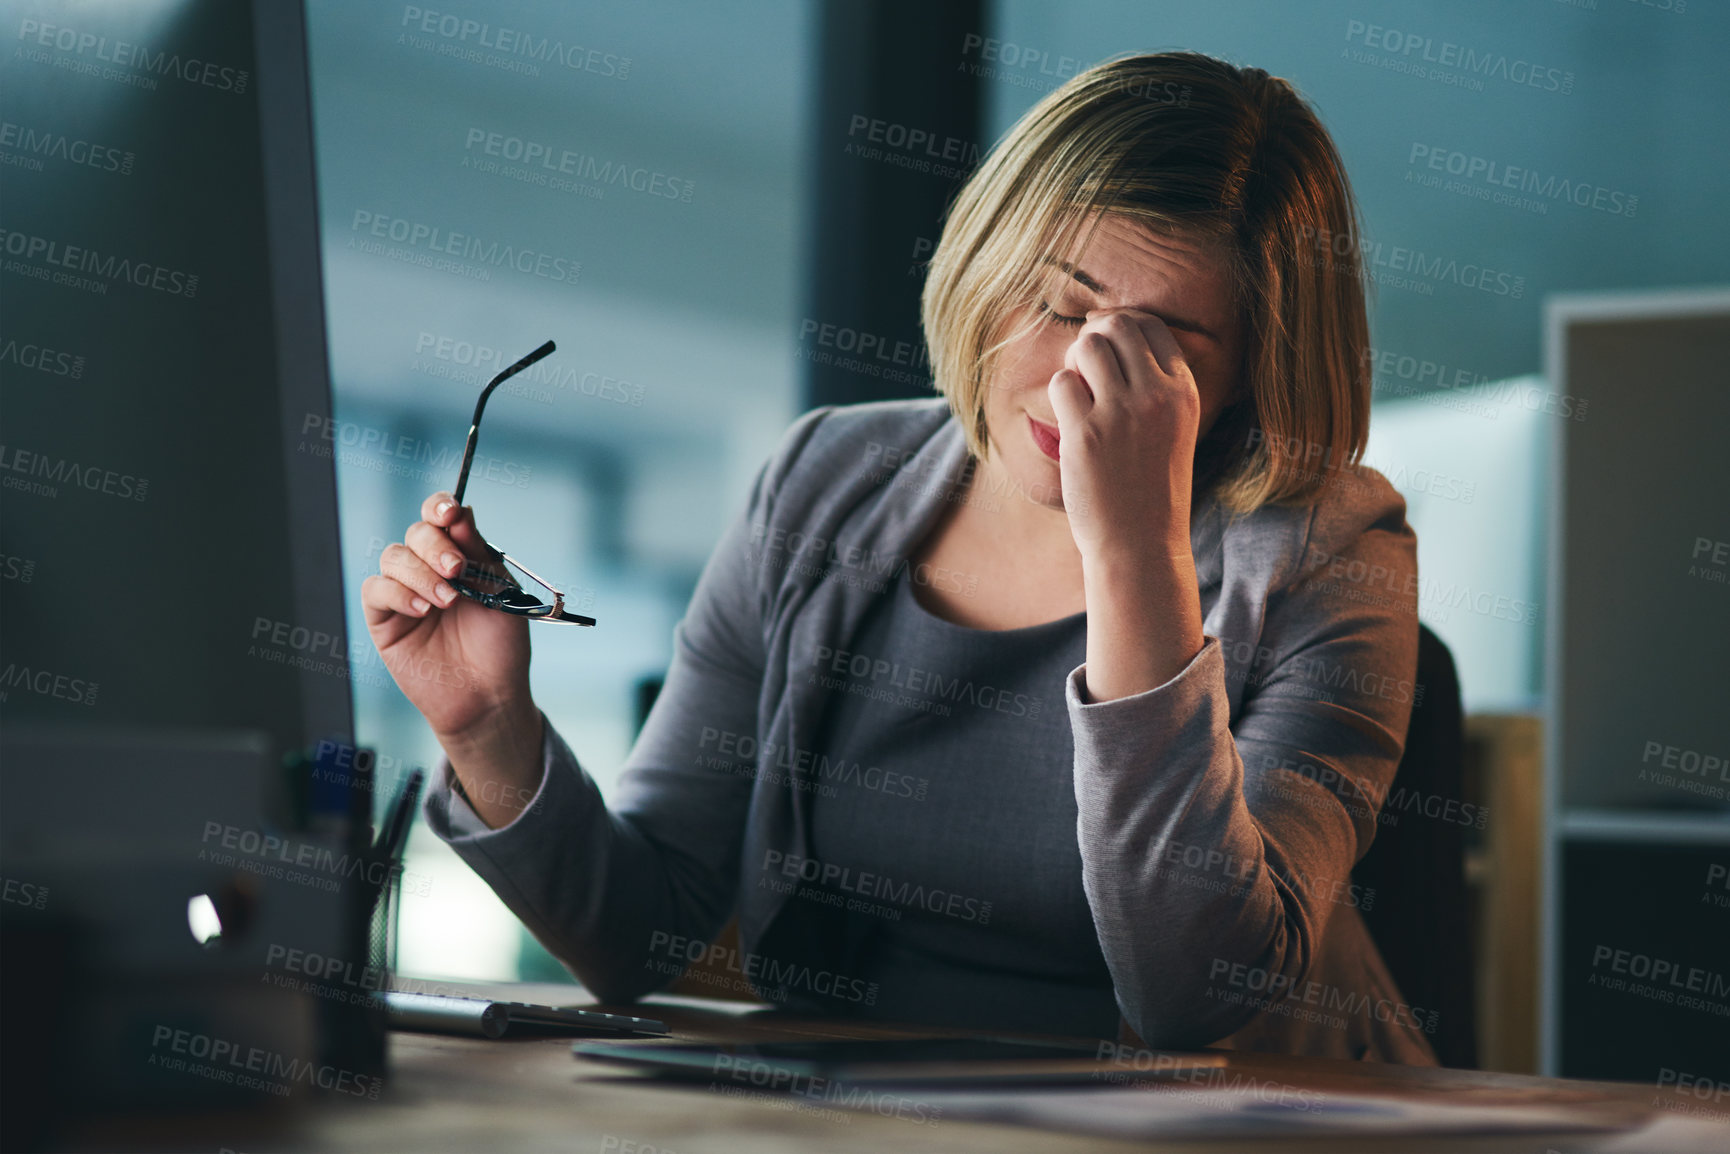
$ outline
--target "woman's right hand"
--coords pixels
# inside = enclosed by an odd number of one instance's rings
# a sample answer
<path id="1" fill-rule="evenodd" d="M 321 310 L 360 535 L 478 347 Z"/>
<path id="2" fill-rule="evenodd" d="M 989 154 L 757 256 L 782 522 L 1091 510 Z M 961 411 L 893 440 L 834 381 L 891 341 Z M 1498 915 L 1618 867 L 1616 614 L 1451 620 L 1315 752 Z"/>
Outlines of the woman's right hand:
<path id="1" fill-rule="evenodd" d="M 380 573 L 367 578 L 361 589 L 368 631 L 399 688 L 426 719 L 455 764 L 458 749 L 482 748 L 496 743 L 488 734 L 511 732 L 538 715 L 529 690 L 529 623 L 525 618 L 491 609 L 458 594 L 448 579 L 461 576 L 466 559 L 496 565 L 476 527 L 471 508 L 457 506 L 451 494 L 438 491 L 424 500 L 420 520 L 409 527 L 402 542 L 389 545 L 380 556 Z"/>

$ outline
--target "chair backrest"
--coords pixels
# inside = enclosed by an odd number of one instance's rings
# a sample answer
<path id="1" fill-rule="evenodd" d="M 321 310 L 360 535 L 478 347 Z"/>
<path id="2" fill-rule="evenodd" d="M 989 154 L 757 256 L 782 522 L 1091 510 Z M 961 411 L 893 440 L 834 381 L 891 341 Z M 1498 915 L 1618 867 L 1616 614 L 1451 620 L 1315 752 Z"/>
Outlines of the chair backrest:
<path id="1" fill-rule="evenodd" d="M 1456 815 L 1473 813 L 1464 807 L 1463 713 L 1456 667 L 1446 644 L 1420 622 L 1418 660 L 1413 692 L 1414 703 L 1403 753 L 1371 847 L 1352 873 L 1355 883 L 1375 890 L 1373 904 L 1362 915 L 1408 1005 L 1437 1015 L 1430 1040 L 1444 1066 L 1476 1067 L 1474 955 L 1465 871 L 1466 828 Z"/>

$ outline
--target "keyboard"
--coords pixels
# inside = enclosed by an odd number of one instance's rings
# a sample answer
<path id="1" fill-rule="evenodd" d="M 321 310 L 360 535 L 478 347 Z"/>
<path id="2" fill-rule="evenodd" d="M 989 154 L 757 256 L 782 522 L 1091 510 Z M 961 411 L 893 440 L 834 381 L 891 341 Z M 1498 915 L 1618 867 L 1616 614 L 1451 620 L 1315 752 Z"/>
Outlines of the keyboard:
<path id="1" fill-rule="evenodd" d="M 390 991 L 375 996 L 383 1002 L 389 1029 L 492 1038 L 533 1034 L 668 1035 L 665 1024 L 657 1020 L 572 1007 L 563 1007 L 486 999 Z"/>

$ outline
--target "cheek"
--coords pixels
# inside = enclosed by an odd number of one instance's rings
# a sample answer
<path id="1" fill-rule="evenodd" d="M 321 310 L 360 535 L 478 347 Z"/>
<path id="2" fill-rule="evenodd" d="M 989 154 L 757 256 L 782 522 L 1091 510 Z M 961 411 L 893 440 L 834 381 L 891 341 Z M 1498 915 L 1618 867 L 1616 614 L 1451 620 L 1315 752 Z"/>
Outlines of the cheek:
<path id="1" fill-rule="evenodd" d="M 1053 374 L 1063 367 L 1065 353 L 1073 340 L 1062 331 L 1046 325 L 1006 348 L 993 384 L 993 400 L 1015 400 L 1031 390 L 1044 390 Z"/>
<path id="2" fill-rule="evenodd" d="M 1204 409 L 1221 404 L 1228 400 L 1235 384 L 1235 371 L 1231 357 L 1221 354 L 1219 350 L 1211 347 L 1198 347 L 1193 350 L 1186 350 L 1186 356 Z"/>

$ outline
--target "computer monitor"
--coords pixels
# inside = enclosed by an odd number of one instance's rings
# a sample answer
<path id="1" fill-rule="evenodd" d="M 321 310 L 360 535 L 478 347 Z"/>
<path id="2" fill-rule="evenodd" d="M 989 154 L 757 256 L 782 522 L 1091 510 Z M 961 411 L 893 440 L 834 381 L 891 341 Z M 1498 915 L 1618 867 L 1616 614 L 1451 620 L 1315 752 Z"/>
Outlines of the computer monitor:
<path id="1" fill-rule="evenodd" d="M 331 421 L 303 20 L 298 4 L 165 1 L 11 7 L 0 77 L 7 99 L 0 137 L 0 590 L 0 853 L 7 899 L 0 903 L 7 1138 L 97 1106 L 279 1100 L 314 1092 L 320 1067 L 347 1062 L 354 1077 L 376 1076 L 377 1039 L 346 990 L 335 997 L 281 963 L 310 954 L 366 966 L 366 925 L 356 875 L 368 808 L 357 800 L 333 465 L 317 432 Z M 264 1074 L 219 1059 L 262 1052 Z"/>

